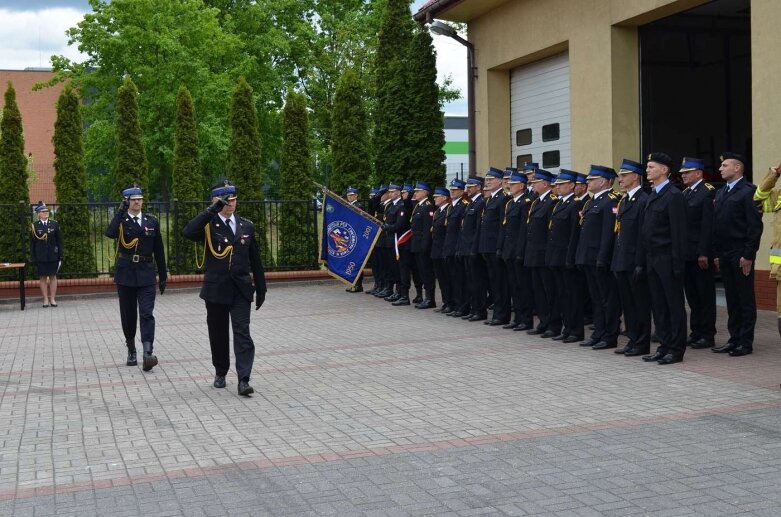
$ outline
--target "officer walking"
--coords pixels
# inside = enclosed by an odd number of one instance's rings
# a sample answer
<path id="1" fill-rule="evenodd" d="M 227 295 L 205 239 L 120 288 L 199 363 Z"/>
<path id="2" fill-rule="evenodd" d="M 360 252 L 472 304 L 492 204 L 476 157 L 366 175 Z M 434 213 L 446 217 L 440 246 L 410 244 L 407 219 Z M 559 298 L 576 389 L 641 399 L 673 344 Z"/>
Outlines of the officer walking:
<path id="1" fill-rule="evenodd" d="M 573 288 L 577 281 L 574 265 L 575 248 L 571 245 L 574 233 L 579 231 L 579 208 L 574 195 L 575 182 L 578 173 L 562 168 L 554 183 L 554 187 L 558 200 L 553 207 L 550 218 L 545 262 L 550 270 L 553 283 L 553 299 L 557 300 L 563 326 L 560 334 L 552 338 L 553 340 L 570 342 L 582 341 L 584 337 L 584 330 L 581 300 L 573 295 L 581 293 Z"/>
<path id="2" fill-rule="evenodd" d="M 255 353 L 255 346 L 249 331 L 250 307 L 255 294 L 255 310 L 259 309 L 265 301 L 266 285 L 259 247 L 255 237 L 255 227 L 251 221 L 235 215 L 237 200 L 237 189 L 231 181 L 225 180 L 214 184 L 211 190 L 212 204 L 188 223 L 182 231 L 185 238 L 204 244 L 204 282 L 199 295 L 205 302 L 212 361 L 215 371 L 214 388 L 224 388 L 230 364 L 229 339 L 229 324 L 234 336 L 234 350 L 238 383 L 238 394 L 248 396 L 255 391 L 249 384 Z"/>
<path id="3" fill-rule="evenodd" d="M 49 208 L 41 200 L 35 209 L 39 219 L 31 226 L 31 257 L 36 266 L 40 288 L 43 299 L 43 307 L 57 307 L 56 299 L 57 285 L 57 274 L 63 258 L 63 242 L 60 227 L 57 221 L 49 219 Z"/>
<path id="4" fill-rule="evenodd" d="M 140 330 L 143 349 L 143 371 L 149 371 L 159 362 L 153 351 L 155 328 L 154 308 L 155 298 L 155 264 L 157 268 L 160 295 L 164 293 L 167 280 L 167 271 L 163 244 L 159 222 L 155 217 L 142 213 L 143 199 L 143 191 L 139 185 L 134 184 L 122 190 L 123 201 L 105 231 L 105 236 L 117 240 L 116 266 L 114 278 L 118 294 L 122 327 L 128 351 L 126 365 L 131 366 L 137 365 L 137 357 L 135 344 L 136 322 L 140 313 Z"/>
<path id="5" fill-rule="evenodd" d="M 714 248 L 716 255 L 715 263 L 717 270 L 721 272 L 727 304 L 729 340 L 726 345 L 711 350 L 717 353 L 727 353 L 734 357 L 744 356 L 752 353 L 756 320 L 756 306 L 754 284 L 755 259 L 763 229 L 761 206 L 755 205 L 753 198 L 756 188 L 744 178 L 745 162 L 741 155 L 725 151 L 721 157 L 720 174 L 727 184 L 716 193 L 714 205 Z"/>
<path id="6" fill-rule="evenodd" d="M 686 210 L 683 195 L 669 180 L 675 168 L 672 159 L 667 153 L 657 152 L 649 154 L 646 169 L 647 178 L 652 184 L 652 191 L 647 201 L 640 234 L 637 275 L 647 274 L 656 331 L 660 343 L 655 353 L 642 358 L 645 362 L 657 361 L 661 366 L 682 361 L 686 348 L 686 317 L 683 287 L 684 262 L 683 255 L 686 239 L 685 214 Z"/>
<path id="7" fill-rule="evenodd" d="M 617 288 L 623 312 L 626 331 L 629 341 L 626 346 L 616 349 L 614 353 L 634 356 L 649 354 L 650 350 L 651 320 L 650 294 L 646 275 L 642 274 L 635 275 L 635 270 L 640 263 L 638 256 L 640 232 L 648 194 L 642 190 L 642 181 L 646 170 L 640 163 L 624 158 L 619 171 L 619 183 L 623 195 L 619 201 L 617 208 L 615 227 L 615 242 L 611 264 L 611 269 L 616 278 Z"/>
<path id="8" fill-rule="evenodd" d="M 680 170 L 683 182 L 686 186 L 683 193 L 686 204 L 686 216 L 687 236 L 684 257 L 685 262 L 684 279 L 685 296 L 690 308 L 690 332 L 687 342 L 693 349 L 713 348 L 716 331 L 716 297 L 713 258 L 713 207 L 716 188 L 703 180 L 704 163 L 701 159 L 685 157 Z"/>
<path id="9" fill-rule="evenodd" d="M 609 269 L 614 245 L 615 213 L 618 196 L 610 188 L 616 176 L 614 169 L 598 165 L 592 165 L 587 180 L 591 197 L 582 208 L 580 222 L 581 228 L 574 262 L 584 270 L 593 306 L 594 330 L 590 339 L 579 346 L 589 346 L 596 350 L 616 348 L 619 329 L 620 309 L 615 278 Z"/>

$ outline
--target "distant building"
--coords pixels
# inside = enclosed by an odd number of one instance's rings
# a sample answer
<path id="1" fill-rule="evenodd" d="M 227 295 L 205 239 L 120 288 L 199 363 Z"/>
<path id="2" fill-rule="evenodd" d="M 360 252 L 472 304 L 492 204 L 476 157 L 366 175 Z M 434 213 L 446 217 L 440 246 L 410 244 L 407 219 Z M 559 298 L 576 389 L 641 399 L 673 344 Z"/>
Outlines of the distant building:
<path id="1" fill-rule="evenodd" d="M 448 182 L 454 178 L 463 178 L 468 177 L 469 173 L 468 168 L 468 118 L 465 116 L 444 116 L 445 140 L 445 150 L 446 178 Z"/>
<path id="2" fill-rule="evenodd" d="M 35 179 L 30 187 L 30 200 L 34 203 L 40 200 L 50 204 L 56 202 L 54 181 L 54 146 L 52 141 L 56 116 L 56 106 L 57 100 L 64 86 L 60 84 L 56 86 L 35 91 L 32 89 L 34 84 L 49 80 L 54 74 L 51 69 L 29 68 L 25 70 L 0 70 L 0 87 L 2 91 L 0 98 L 0 110 L 4 107 L 4 96 L 8 82 L 12 83 L 16 91 L 17 103 L 21 112 L 25 144 L 25 153 L 28 157 Z M 0 200 L 6 203 L 12 200 Z"/>

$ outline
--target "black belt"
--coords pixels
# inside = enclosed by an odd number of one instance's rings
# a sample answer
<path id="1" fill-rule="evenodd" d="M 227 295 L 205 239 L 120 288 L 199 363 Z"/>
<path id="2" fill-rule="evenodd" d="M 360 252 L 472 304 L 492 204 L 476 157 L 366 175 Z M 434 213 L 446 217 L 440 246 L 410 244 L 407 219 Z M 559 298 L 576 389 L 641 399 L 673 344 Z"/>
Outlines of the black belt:
<path id="1" fill-rule="evenodd" d="M 138 255 L 136 254 L 132 255 L 128 254 L 118 254 L 118 258 L 136 263 L 141 262 L 153 262 L 153 256 Z"/>

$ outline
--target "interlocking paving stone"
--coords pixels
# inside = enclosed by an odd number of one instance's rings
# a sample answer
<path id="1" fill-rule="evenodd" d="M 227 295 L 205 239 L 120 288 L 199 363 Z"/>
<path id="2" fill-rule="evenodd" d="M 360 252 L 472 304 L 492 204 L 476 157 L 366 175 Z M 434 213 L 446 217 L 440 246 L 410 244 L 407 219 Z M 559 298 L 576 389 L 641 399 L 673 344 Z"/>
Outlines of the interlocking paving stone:
<path id="1" fill-rule="evenodd" d="M 117 302 L 109 296 L 64 300 L 57 309 L 0 307 L 0 515 L 321 515 L 651 515 L 728 514 L 777 515 L 781 509 L 781 391 L 781 354 L 774 313 L 760 313 L 754 355 L 738 359 L 691 349 L 681 364 L 666 367 L 471 323 L 408 307 L 394 308 L 382 300 L 323 284 L 308 286 L 272 286 L 265 307 L 251 315 L 257 351 L 252 383 L 258 393 L 250 399 L 237 396 L 235 375 L 229 373 L 227 390 L 214 390 L 203 303 L 194 291 L 169 292 L 156 302 L 158 367 L 148 373 L 125 365 Z M 719 307 L 719 341 L 723 341 L 725 312 Z"/>

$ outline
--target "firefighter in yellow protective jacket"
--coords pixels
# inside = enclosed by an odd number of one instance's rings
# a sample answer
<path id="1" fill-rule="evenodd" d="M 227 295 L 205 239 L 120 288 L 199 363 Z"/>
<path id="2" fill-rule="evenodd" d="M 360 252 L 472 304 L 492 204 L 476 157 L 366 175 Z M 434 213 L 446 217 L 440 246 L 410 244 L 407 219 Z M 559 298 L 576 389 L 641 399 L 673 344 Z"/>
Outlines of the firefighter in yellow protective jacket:
<path id="1" fill-rule="evenodd" d="M 781 334 L 781 188 L 774 189 L 778 179 L 781 175 L 781 163 L 776 167 L 771 167 L 767 175 L 758 186 L 754 195 L 755 200 L 762 203 L 762 211 L 766 213 L 775 213 L 773 225 L 774 232 L 770 252 L 769 260 L 771 268 L 770 272 L 771 278 L 775 279 L 777 284 L 777 313 L 779 334 Z"/>

